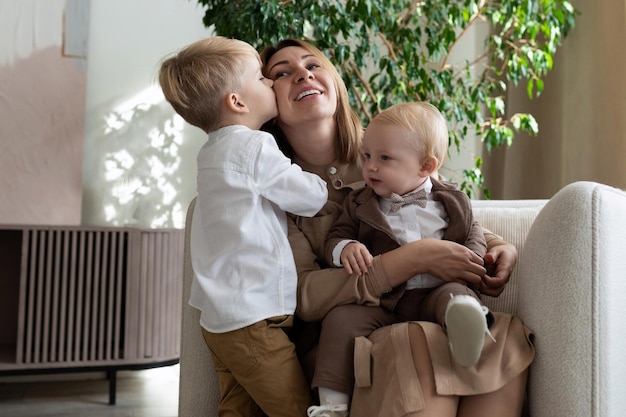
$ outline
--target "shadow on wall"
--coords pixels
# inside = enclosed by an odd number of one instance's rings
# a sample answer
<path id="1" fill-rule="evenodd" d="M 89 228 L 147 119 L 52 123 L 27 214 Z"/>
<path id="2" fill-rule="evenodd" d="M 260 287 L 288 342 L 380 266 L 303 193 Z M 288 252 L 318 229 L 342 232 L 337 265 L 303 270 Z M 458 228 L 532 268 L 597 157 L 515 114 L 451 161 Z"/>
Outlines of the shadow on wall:
<path id="1" fill-rule="evenodd" d="M 139 104 L 126 111 L 97 112 L 106 115 L 86 133 L 91 140 L 89 152 L 85 157 L 83 192 L 83 224 L 106 226 L 129 226 L 147 228 L 183 228 L 185 207 L 178 192 L 183 188 L 183 177 L 180 171 L 182 160 L 181 150 L 185 125 L 182 119 L 174 114 L 169 104 L 164 101 L 156 104 Z"/>

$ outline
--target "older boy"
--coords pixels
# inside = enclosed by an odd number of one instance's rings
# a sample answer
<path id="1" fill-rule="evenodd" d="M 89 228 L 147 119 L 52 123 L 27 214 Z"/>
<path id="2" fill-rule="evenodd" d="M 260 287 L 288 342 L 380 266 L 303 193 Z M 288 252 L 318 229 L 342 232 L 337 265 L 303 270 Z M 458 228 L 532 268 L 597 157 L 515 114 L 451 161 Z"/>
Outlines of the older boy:
<path id="1" fill-rule="evenodd" d="M 220 379 L 221 399 L 218 414 L 226 416 L 254 416 L 259 408 L 269 417 L 305 416 L 310 400 L 309 390 L 291 342 L 286 333 L 292 324 L 296 301 L 296 270 L 287 237 L 286 211 L 303 216 L 314 216 L 327 201 L 326 183 L 317 176 L 303 171 L 282 154 L 271 135 L 258 130 L 263 123 L 277 116 L 277 108 L 271 80 L 262 77 L 260 56 L 251 45 L 238 40 L 214 37 L 195 42 L 161 63 L 159 80 L 166 99 L 185 120 L 208 133 L 208 140 L 198 153 L 198 195 L 191 228 L 191 255 L 194 277 L 189 304 L 201 311 L 200 326 Z"/>

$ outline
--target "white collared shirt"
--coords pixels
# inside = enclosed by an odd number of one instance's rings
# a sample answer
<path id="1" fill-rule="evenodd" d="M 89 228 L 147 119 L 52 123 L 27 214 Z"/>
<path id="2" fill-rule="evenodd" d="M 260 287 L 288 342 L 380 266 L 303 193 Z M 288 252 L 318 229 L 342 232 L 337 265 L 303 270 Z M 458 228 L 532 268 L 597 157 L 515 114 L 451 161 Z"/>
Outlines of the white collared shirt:
<path id="1" fill-rule="evenodd" d="M 220 333 L 242 328 L 269 317 L 295 313 L 297 276 L 293 256 L 287 238 L 286 211 L 303 216 L 314 216 L 327 201 L 326 183 L 317 175 L 305 172 L 282 154 L 272 136 L 265 132 L 255 131 L 243 126 L 229 126 L 210 133 L 209 138 L 198 154 L 198 195 L 192 221 L 190 247 L 194 276 L 189 304 L 201 311 L 200 323 L 208 332 Z"/>

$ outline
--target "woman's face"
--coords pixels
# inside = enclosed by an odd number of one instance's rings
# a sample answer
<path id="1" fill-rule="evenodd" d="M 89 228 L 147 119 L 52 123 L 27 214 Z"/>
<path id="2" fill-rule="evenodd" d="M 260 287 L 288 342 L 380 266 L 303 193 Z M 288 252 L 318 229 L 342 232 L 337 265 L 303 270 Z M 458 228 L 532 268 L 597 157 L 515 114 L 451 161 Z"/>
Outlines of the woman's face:
<path id="1" fill-rule="evenodd" d="M 337 96 L 334 82 L 330 73 L 323 67 L 323 63 L 313 54 L 304 48 L 297 46 L 290 46 L 279 50 L 267 62 L 267 73 L 269 78 L 273 80 L 279 114 L 278 118 L 281 124 L 289 126 L 295 126 L 310 120 L 319 120 L 325 118 L 333 118 L 337 109 Z"/>

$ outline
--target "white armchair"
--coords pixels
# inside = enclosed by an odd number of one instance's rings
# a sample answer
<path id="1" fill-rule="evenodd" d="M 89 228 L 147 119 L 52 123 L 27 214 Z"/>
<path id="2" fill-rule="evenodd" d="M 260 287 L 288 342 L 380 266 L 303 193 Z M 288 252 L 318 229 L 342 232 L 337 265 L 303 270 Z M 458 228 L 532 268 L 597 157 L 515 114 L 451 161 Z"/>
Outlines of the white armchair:
<path id="1" fill-rule="evenodd" d="M 578 182 L 566 186 L 549 200 L 482 200 L 473 202 L 475 214 L 482 225 L 516 245 L 521 256 L 507 289 L 497 298 L 486 297 L 485 302 L 492 310 L 509 312 L 518 316 L 535 332 L 536 358 L 530 369 L 529 386 L 529 409 L 531 417 L 626 417 L 626 383 L 620 379 L 626 377 L 626 281 L 626 192 L 593 182 Z M 188 253 L 189 242 L 187 233 L 185 256 L 180 377 L 179 417 L 215 417 L 219 394 L 217 378 L 199 329 L 199 312 L 188 306 L 192 274 Z M 194 201 L 189 207 L 187 222 L 189 227 Z"/>

